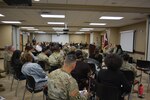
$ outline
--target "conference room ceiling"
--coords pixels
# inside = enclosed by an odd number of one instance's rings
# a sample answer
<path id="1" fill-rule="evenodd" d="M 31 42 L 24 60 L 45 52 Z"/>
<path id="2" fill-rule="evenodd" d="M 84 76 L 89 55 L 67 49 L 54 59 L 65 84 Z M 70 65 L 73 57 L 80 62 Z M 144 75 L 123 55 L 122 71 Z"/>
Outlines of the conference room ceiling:
<path id="1" fill-rule="evenodd" d="M 56 27 L 65 27 L 65 25 L 48 25 L 47 22 L 64 22 L 66 23 L 70 33 L 73 34 L 77 31 L 78 33 L 81 28 L 93 28 L 95 29 L 91 31 L 101 31 L 107 29 L 105 28 L 114 27 L 119 27 L 144 21 L 145 21 L 147 17 L 150 13 L 150 0 L 41 0 L 38 2 L 32 0 L 32 6 L 9 6 L 4 3 L 3 0 L 0 0 L 0 14 L 4 14 L 4 17 L 0 17 L 0 23 L 0 24 L 4 24 L 1 21 L 7 20 L 20 21 L 23 23 L 19 24 L 14 24 L 21 27 L 23 26 L 26 27 L 34 27 L 42 31 L 49 33 L 57 33 L 51 28 Z M 65 18 L 60 18 L 62 19 L 56 18 L 42 18 L 41 15 L 42 13 L 46 13 L 58 15 L 65 15 Z M 102 16 L 119 16 L 124 17 L 123 19 L 119 20 L 106 20 L 98 19 Z M 93 23 L 106 23 L 106 25 L 100 26 L 95 26 L 97 25 L 91 26 L 88 24 L 92 22 Z M 91 33 L 89 32 L 84 32 L 87 33 Z M 35 31 L 31 31 L 29 32 L 33 32 Z M 23 30 L 26 31 L 28 30 Z"/>

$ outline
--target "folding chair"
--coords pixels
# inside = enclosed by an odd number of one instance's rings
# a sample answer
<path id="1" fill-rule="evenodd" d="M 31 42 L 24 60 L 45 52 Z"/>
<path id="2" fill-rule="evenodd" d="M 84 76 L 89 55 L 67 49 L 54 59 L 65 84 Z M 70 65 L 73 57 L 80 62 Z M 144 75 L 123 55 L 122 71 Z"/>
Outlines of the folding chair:
<path id="1" fill-rule="evenodd" d="M 132 91 L 134 87 L 134 85 L 139 84 L 139 81 L 133 81 L 135 80 L 135 76 L 133 71 L 127 70 L 125 71 L 121 70 L 124 74 L 130 85 L 131 84 L 132 85 L 131 90 L 131 91 L 128 95 L 128 100 L 131 100 L 132 99 L 131 94 Z"/>
<path id="2" fill-rule="evenodd" d="M 146 74 L 148 74 L 148 80 L 147 91 L 148 93 L 150 82 L 150 69 L 149 71 L 145 71 Z"/>
<path id="3" fill-rule="evenodd" d="M 140 81 L 141 83 L 143 71 L 149 71 L 150 69 L 150 61 L 141 60 L 137 60 L 136 67 L 137 69 L 141 71 L 140 75 L 137 76 L 140 76 Z"/>
<path id="4" fill-rule="evenodd" d="M 105 85 L 100 83 L 96 83 L 96 95 L 99 99 L 100 100 L 120 100 L 121 94 L 120 90 L 116 87 L 110 86 Z"/>
<path id="5" fill-rule="evenodd" d="M 25 95 L 26 91 L 27 90 L 32 93 L 32 95 L 31 100 L 33 100 L 34 93 L 37 93 L 43 91 L 43 88 L 41 89 L 36 90 L 35 87 L 36 83 L 33 77 L 31 76 L 27 76 L 25 88 L 24 93 L 22 100 L 24 100 Z M 44 92 L 43 94 L 43 100 L 44 100 Z"/>
<path id="6" fill-rule="evenodd" d="M 17 96 L 18 88 L 20 80 L 21 81 L 26 79 L 26 77 L 22 75 L 20 77 L 20 73 L 19 75 L 17 70 L 15 70 L 13 74 L 12 83 L 11 84 L 10 91 L 12 91 L 12 88 L 14 81 L 15 78 L 17 81 L 17 85 L 15 93 L 15 96 Z"/>

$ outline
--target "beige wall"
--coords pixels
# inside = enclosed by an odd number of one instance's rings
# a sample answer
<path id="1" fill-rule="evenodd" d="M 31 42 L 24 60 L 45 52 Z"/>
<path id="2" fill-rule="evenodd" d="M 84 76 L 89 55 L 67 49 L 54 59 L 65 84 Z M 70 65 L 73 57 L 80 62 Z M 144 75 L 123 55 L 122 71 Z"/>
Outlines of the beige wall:
<path id="1" fill-rule="evenodd" d="M 110 31 L 109 38 L 108 42 L 114 44 L 119 44 L 120 42 L 120 38 L 119 29 L 117 28 L 110 28 L 109 31 Z"/>
<path id="2" fill-rule="evenodd" d="M 4 48 L 4 46 L 8 45 L 12 45 L 12 26 L 10 25 L 0 25 L 0 36 L 1 34 L 0 38 L 1 42 L 0 43 L 0 48 Z"/>
<path id="3" fill-rule="evenodd" d="M 145 52 L 146 42 L 146 22 L 141 22 L 139 23 L 138 23 L 126 26 L 120 28 L 119 31 L 120 31 L 135 30 L 134 45 L 134 50 L 138 52 L 143 52 L 144 53 Z M 131 54 L 134 58 L 139 59 L 145 59 L 145 55 L 140 54 L 136 53 L 132 54 Z"/>
<path id="4" fill-rule="evenodd" d="M 85 40 L 89 45 L 90 43 L 90 35 L 89 34 L 85 34 Z"/>
<path id="5" fill-rule="evenodd" d="M 96 46 L 101 46 L 101 37 L 100 32 L 94 32 L 93 36 L 94 34 L 93 39 L 94 37 L 93 42 L 94 42 Z"/>

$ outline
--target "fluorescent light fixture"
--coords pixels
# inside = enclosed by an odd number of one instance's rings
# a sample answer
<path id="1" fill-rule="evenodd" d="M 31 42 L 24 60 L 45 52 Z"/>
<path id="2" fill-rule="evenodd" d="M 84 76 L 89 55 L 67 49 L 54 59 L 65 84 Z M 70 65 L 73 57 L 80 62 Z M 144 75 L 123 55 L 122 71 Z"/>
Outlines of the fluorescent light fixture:
<path id="1" fill-rule="evenodd" d="M 2 14 L 0 14 L 0 17 L 4 17 L 4 15 Z"/>
<path id="2" fill-rule="evenodd" d="M 37 33 L 45 33 L 47 32 L 41 31 L 34 31 Z"/>
<path id="3" fill-rule="evenodd" d="M 26 30 L 40 30 L 38 29 L 32 28 L 34 29 L 30 28 Z"/>
<path id="4" fill-rule="evenodd" d="M 2 23 L 13 24 L 21 24 L 21 22 L 19 21 L 1 21 Z"/>
<path id="5" fill-rule="evenodd" d="M 112 16 L 103 16 L 98 19 L 100 19 L 113 20 L 119 20 L 124 18 L 124 17 Z"/>
<path id="6" fill-rule="evenodd" d="M 62 25 L 66 23 L 62 22 L 48 22 L 48 24 L 53 24 Z"/>
<path id="7" fill-rule="evenodd" d="M 37 1 L 37 2 L 41 0 L 35 0 L 33 1 Z"/>
<path id="8" fill-rule="evenodd" d="M 77 34 L 83 34 L 85 32 L 74 32 Z"/>
<path id="9" fill-rule="evenodd" d="M 56 31 L 63 31 L 64 28 L 62 27 L 53 27 L 52 29 Z"/>
<path id="10" fill-rule="evenodd" d="M 93 30 L 93 28 L 81 28 L 80 31 L 89 31 Z"/>
<path id="11" fill-rule="evenodd" d="M 23 29 L 34 29 L 34 27 L 20 27 Z"/>
<path id="12" fill-rule="evenodd" d="M 93 30 L 93 28 L 81 28 L 81 30 Z"/>
<path id="13" fill-rule="evenodd" d="M 65 15 L 55 15 L 45 14 L 41 14 L 42 17 L 47 18 L 65 18 Z"/>
<path id="14" fill-rule="evenodd" d="M 106 23 L 91 23 L 88 25 L 106 25 Z"/>

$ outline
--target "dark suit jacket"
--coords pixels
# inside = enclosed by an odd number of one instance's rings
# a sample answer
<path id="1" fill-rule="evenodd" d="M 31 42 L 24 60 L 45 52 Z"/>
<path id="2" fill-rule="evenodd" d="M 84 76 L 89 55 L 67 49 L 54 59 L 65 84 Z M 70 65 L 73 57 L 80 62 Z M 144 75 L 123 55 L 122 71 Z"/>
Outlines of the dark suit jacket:
<path id="1" fill-rule="evenodd" d="M 83 90 L 84 88 L 85 86 L 86 88 L 86 80 L 88 80 L 88 73 L 90 72 L 90 68 L 89 64 L 82 61 L 77 61 L 75 69 L 71 72 L 71 74 L 76 80 L 78 84 L 79 88 L 79 90 Z"/>

